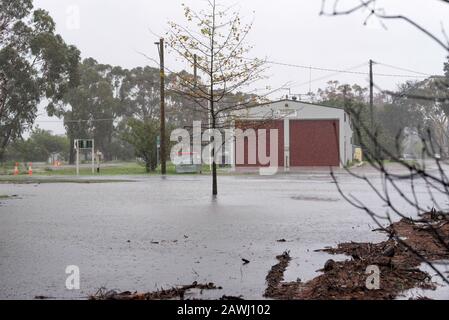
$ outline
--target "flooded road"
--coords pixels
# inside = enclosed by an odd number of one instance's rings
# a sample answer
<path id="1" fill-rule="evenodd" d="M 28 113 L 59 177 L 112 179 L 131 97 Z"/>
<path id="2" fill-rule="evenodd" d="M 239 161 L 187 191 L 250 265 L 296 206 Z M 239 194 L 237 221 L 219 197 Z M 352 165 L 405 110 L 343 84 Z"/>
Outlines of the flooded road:
<path id="1" fill-rule="evenodd" d="M 355 209 L 342 199 L 329 175 L 325 172 L 271 177 L 247 176 L 225 176 L 219 178 L 219 198 L 213 200 L 210 195 L 210 178 L 206 176 L 126 177 L 137 181 L 99 184 L 0 184 L 0 194 L 18 195 L 18 199 L 0 200 L 0 299 L 24 298 L 32 299 L 36 296 L 63 298 L 83 298 L 94 293 L 101 287 L 125 291 L 147 291 L 198 282 L 213 282 L 224 289 L 205 293 L 202 298 L 215 298 L 224 295 L 242 296 L 246 299 L 258 299 L 263 297 L 267 272 L 277 262 L 275 257 L 288 249 L 293 259 L 285 275 L 287 281 L 312 279 L 330 256 L 313 251 L 345 241 L 380 241 L 385 239 L 383 235 L 371 231 L 375 226 L 369 216 Z M 385 210 L 367 185 L 342 172 L 338 177 L 345 191 L 354 195 L 376 210 Z M 65 270 L 70 264 L 80 267 L 81 289 L 77 291 L 67 291 Z M 426 189 L 418 187 L 416 192 L 426 194 Z M 242 258 L 249 260 L 249 264 L 243 265 Z M 399 207 L 409 210 L 403 202 Z"/>

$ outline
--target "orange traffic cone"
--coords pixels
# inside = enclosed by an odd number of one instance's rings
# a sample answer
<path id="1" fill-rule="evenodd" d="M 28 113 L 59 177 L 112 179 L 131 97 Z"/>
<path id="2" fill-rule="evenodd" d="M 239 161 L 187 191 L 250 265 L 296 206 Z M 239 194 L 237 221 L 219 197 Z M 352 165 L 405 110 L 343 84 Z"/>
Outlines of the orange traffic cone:
<path id="1" fill-rule="evenodd" d="M 32 163 L 29 163 L 29 172 L 28 170 L 29 176 L 31 176 L 33 175 L 32 164 Z"/>
<path id="2" fill-rule="evenodd" d="M 16 161 L 13 173 L 16 177 L 19 173 L 19 167 L 18 169 L 19 165 Z"/>

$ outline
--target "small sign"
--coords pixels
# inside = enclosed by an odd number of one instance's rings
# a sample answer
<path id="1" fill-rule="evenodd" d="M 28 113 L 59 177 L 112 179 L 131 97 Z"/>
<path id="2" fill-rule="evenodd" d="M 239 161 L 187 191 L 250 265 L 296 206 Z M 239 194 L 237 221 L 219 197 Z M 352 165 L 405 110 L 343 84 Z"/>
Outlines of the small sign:
<path id="1" fill-rule="evenodd" d="M 95 161 L 94 140 L 92 139 L 76 139 L 74 142 L 74 147 L 76 151 L 76 172 L 77 176 L 78 176 L 80 172 L 79 163 L 80 159 L 79 158 L 80 150 L 91 150 L 92 168 L 92 174 L 96 173 L 95 172 Z"/>
<path id="2" fill-rule="evenodd" d="M 157 136 L 157 148 L 160 148 L 161 146 L 161 140 L 160 136 Z"/>
<path id="3" fill-rule="evenodd" d="M 92 149 L 93 147 L 93 140 L 89 139 L 85 139 L 87 140 L 75 140 L 75 149 Z"/>
<path id="4" fill-rule="evenodd" d="M 282 117 L 297 117 L 297 111 L 294 109 L 289 108 L 285 108 L 277 111 L 277 114 Z"/>

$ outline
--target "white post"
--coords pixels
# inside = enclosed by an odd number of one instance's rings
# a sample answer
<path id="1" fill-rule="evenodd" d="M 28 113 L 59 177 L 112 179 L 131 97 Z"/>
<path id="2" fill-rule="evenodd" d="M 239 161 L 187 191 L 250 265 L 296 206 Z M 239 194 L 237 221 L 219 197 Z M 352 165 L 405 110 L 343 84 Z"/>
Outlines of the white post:
<path id="1" fill-rule="evenodd" d="M 290 120 L 287 116 L 284 120 L 284 167 L 284 171 L 289 171 L 290 169 Z"/>
<path id="2" fill-rule="evenodd" d="M 78 140 L 75 140 L 76 156 L 76 175 L 79 176 L 79 145 Z"/>
<path id="3" fill-rule="evenodd" d="M 95 149 L 94 140 L 92 140 L 92 154 L 91 156 L 92 160 L 91 158 L 92 162 L 92 174 L 95 174 L 95 156 L 94 151 Z"/>
<path id="4" fill-rule="evenodd" d="M 233 121 L 231 122 L 232 134 L 232 140 L 230 144 L 229 144 L 231 148 L 230 149 L 229 151 L 231 164 L 232 170 L 234 173 L 236 170 L 236 161 L 235 156 L 236 158 L 235 150 L 236 146 L 235 129 L 235 121 Z"/>

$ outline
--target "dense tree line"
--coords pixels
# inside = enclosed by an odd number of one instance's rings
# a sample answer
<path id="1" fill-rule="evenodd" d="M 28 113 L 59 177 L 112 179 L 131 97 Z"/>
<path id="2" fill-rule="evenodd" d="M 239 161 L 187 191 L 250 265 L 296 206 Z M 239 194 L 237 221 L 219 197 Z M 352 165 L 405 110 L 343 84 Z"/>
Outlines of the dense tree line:
<path id="1" fill-rule="evenodd" d="M 36 162 L 47 162 L 50 158 L 52 154 L 57 154 L 59 159 L 68 159 L 69 141 L 66 136 L 62 136 L 54 135 L 49 131 L 38 128 L 32 130 L 29 139 L 21 139 L 17 140 L 6 149 L 6 159 L 11 161 Z"/>

